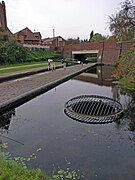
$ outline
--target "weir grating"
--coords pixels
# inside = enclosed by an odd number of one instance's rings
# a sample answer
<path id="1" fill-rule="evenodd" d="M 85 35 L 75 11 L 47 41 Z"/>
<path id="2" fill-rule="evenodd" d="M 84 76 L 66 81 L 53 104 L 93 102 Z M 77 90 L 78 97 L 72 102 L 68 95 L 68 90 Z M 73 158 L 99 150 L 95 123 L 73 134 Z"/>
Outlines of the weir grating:
<path id="1" fill-rule="evenodd" d="M 67 116 L 78 121 L 84 122 L 87 123 L 94 123 L 98 124 L 105 123 L 110 123 L 117 120 L 121 118 L 123 114 L 123 108 L 121 104 L 117 101 L 107 97 L 95 95 L 80 95 L 82 96 L 78 96 L 71 99 L 65 103 L 64 111 Z"/>

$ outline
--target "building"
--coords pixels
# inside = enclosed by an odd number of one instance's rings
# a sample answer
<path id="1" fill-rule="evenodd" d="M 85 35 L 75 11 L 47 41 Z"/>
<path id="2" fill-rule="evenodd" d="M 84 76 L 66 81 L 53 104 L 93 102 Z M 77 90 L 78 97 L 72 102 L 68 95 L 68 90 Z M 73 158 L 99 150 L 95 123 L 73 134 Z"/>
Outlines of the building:
<path id="1" fill-rule="evenodd" d="M 61 37 L 62 36 L 58 36 L 56 37 L 50 38 L 46 38 L 42 40 L 44 45 L 46 45 L 50 47 L 50 49 L 54 50 L 58 50 L 62 47 L 65 46 L 66 40 Z"/>
<path id="2" fill-rule="evenodd" d="M 23 29 L 18 32 L 15 33 L 14 36 L 17 41 L 22 44 L 23 44 L 23 46 L 28 48 L 31 49 L 44 49 L 48 50 L 49 48 L 49 46 L 42 44 L 42 42 L 41 37 L 42 39 L 41 34 L 40 32 L 33 32 L 27 27 Z"/>
<path id="3" fill-rule="evenodd" d="M 41 36 L 40 32 L 33 32 L 27 27 L 23 29 L 18 32 L 17 31 L 14 35 L 16 40 L 21 43 L 24 44 L 29 44 L 40 45 L 41 43 Z"/>
<path id="4" fill-rule="evenodd" d="M 35 32 L 33 33 L 36 38 L 38 39 L 40 44 L 41 44 L 41 37 L 42 39 L 41 34 L 40 32 Z"/>
<path id="5" fill-rule="evenodd" d="M 4 32 L 5 31 L 7 30 L 7 22 L 6 13 L 6 9 L 4 1 L 3 0 L 0 4 L 0 26 Z"/>
<path id="6" fill-rule="evenodd" d="M 12 39 L 13 38 L 13 34 L 12 33 L 7 26 L 6 10 L 5 2 L 3 1 L 1 2 L 0 3 L 0 35 L 3 36 L 1 35 L 6 36 L 8 36 L 8 39 Z"/>

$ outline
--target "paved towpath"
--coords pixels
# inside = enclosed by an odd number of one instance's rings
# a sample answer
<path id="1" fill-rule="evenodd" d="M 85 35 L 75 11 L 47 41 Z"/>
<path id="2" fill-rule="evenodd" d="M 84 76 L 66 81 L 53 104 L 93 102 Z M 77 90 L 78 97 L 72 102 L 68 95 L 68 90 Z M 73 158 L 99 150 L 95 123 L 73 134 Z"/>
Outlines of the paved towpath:
<path id="1" fill-rule="evenodd" d="M 47 85 L 47 84 L 58 80 L 59 79 L 81 70 L 94 65 L 94 64 L 81 65 L 81 64 L 79 65 L 71 66 L 66 68 L 66 70 L 63 68 L 58 69 L 53 71 L 48 71 L 40 73 L 34 75 L 28 76 L 18 79 L 1 83 L 0 84 L 0 106 L 3 102 L 7 102 L 23 94 L 33 90 L 40 87 Z"/>

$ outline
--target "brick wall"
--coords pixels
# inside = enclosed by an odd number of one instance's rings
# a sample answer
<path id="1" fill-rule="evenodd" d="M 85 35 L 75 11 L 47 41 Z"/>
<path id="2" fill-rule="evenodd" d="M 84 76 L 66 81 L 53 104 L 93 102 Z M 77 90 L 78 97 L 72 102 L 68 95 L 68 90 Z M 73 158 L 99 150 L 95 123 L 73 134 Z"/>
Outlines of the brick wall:
<path id="1" fill-rule="evenodd" d="M 113 49 L 107 49 L 109 50 L 105 49 L 103 52 L 102 62 L 105 63 L 109 63 L 109 64 L 114 62 L 114 61 L 118 59 L 120 51 L 119 53 L 119 50 Z"/>
<path id="2" fill-rule="evenodd" d="M 83 43 L 68 45 L 64 46 L 61 50 L 64 58 L 72 58 L 72 51 L 76 51 L 93 50 L 99 50 L 99 52 L 97 56 L 98 57 L 97 62 L 108 63 L 112 63 L 117 59 L 119 58 L 120 54 L 124 54 L 126 52 L 131 49 L 135 49 L 135 41 L 125 42 L 118 42 L 107 41 L 103 42 L 99 42 Z"/>

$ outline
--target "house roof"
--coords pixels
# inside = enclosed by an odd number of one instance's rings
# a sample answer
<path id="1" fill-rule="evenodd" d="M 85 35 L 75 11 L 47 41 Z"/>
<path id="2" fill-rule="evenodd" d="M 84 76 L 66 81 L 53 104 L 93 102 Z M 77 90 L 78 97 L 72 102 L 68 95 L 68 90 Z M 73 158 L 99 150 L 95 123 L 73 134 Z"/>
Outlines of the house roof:
<path id="1" fill-rule="evenodd" d="M 33 34 L 36 36 L 41 36 L 41 33 L 39 32 L 34 32 Z"/>
<path id="2" fill-rule="evenodd" d="M 49 37 L 42 40 L 45 42 L 51 42 L 55 40 L 55 39 L 62 38 L 64 40 L 61 36 L 58 36 L 50 38 Z"/>
<path id="3" fill-rule="evenodd" d="M 34 33 L 28 28 L 27 27 L 22 30 L 20 30 L 20 31 L 15 33 L 14 35 L 20 35 L 24 36 L 24 40 L 29 40 L 38 41 L 39 39 L 35 37 Z"/>
<path id="4" fill-rule="evenodd" d="M 52 41 L 56 38 L 47 38 L 43 39 L 43 41 L 48 42 Z"/>

